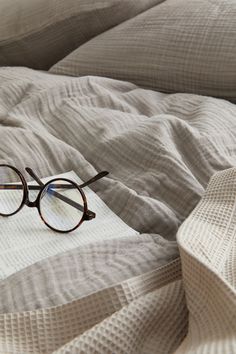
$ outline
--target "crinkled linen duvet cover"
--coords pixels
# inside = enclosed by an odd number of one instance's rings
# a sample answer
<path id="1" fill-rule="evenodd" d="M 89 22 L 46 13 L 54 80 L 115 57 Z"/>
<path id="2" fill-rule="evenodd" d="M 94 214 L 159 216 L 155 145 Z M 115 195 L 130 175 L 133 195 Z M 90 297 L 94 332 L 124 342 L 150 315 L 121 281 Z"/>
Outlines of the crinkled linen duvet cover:
<path id="1" fill-rule="evenodd" d="M 235 217 L 234 210 L 236 162 L 236 106 L 224 100 L 188 94 L 164 94 L 139 88 L 133 84 L 99 77 L 70 78 L 23 68 L 0 68 L 0 162 L 12 164 L 22 170 L 27 164 L 43 176 L 74 170 L 84 181 L 102 169 L 110 170 L 110 175 L 92 187 L 106 204 L 140 235 L 90 244 L 44 259 L 2 280 L 0 284 L 0 353 L 138 353 L 205 352 L 233 353 L 235 324 L 234 256 L 233 245 Z M 1 227 L 1 243 L 5 246 L 8 236 Z M 217 171 L 206 191 L 207 183 Z M 176 243 L 177 230 L 179 251 Z"/>
<path id="2" fill-rule="evenodd" d="M 23 232 L 19 232 L 16 246 L 0 219 L 0 353 L 33 354 L 166 354 L 170 353 L 229 354 L 236 353 L 236 284 L 235 231 L 236 161 L 235 48 L 236 3 L 229 0 L 168 0 L 128 1 L 129 14 L 125 14 L 123 2 L 117 0 L 93 2 L 81 0 L 84 12 L 78 11 L 82 30 L 92 10 L 100 35 L 84 44 L 95 33 L 90 34 L 76 46 L 74 39 L 77 35 L 69 24 L 77 26 L 73 11 L 66 12 L 63 33 L 64 37 L 56 36 L 49 59 L 58 58 L 76 47 L 81 46 L 52 67 L 49 72 L 22 67 L 0 67 L 0 164 L 10 164 L 22 171 L 29 165 L 41 178 L 73 170 L 84 181 L 104 169 L 111 173 L 91 187 L 97 195 L 129 226 L 138 232 L 122 237 L 100 240 L 52 254 Z M 38 57 L 23 52 L 35 47 L 42 52 L 44 38 L 52 38 L 60 27 L 61 13 L 67 6 L 60 0 L 59 15 L 49 19 L 56 23 L 29 35 L 27 26 L 23 37 L 9 38 L 25 56 L 22 62 L 36 63 Z M 0 56 L 4 63 L 7 58 L 18 59 L 8 41 L 4 37 L 0 42 Z M 69 48 L 64 48 L 67 30 L 74 34 Z M 52 242 L 63 244 L 62 237 L 51 232 Z M 32 252 L 32 259 L 24 263 L 24 250 Z M 14 250 L 15 260 L 8 259 L 9 249 Z M 34 10 L 37 16 L 45 13 L 37 10 L 38 3 Z M 43 62 L 41 68 L 48 69 L 49 63 Z M 25 4 L 30 2 L 18 2 L 18 9 Z M 117 17 L 111 18 L 112 11 L 117 11 Z M 53 11 L 54 4 L 48 1 L 49 8 Z M 109 18 L 104 16 L 104 8 L 108 10 Z M 80 228 L 73 236 L 80 237 Z M 51 48 L 49 40 L 45 48 Z M 34 227 L 33 217 L 29 224 Z M 111 30 L 120 21 L 125 21 Z M 50 36 L 44 37 L 48 29 Z M 6 4 L 5 9 L 13 9 Z"/>

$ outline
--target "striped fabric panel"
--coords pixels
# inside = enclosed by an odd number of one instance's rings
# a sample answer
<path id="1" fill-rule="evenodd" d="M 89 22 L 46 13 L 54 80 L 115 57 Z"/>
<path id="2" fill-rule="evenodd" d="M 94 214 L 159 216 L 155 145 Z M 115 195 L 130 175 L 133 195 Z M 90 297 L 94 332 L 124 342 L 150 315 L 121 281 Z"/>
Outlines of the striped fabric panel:
<path id="1" fill-rule="evenodd" d="M 95 38 L 76 50 L 53 67 L 50 72 L 75 76 L 96 75 L 129 81 L 141 86 L 165 92 L 185 92 L 226 98 L 232 101 L 236 100 L 236 29 L 235 25 L 236 11 L 236 1 L 222 0 L 168 0 L 142 14 Z"/>

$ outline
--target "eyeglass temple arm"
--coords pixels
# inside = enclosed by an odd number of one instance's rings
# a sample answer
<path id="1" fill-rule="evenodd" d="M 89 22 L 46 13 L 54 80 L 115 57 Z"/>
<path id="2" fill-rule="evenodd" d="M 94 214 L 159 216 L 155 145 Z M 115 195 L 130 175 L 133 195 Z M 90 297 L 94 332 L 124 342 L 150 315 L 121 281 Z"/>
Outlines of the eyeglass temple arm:
<path id="1" fill-rule="evenodd" d="M 31 168 L 27 167 L 25 169 L 32 178 L 42 187 L 44 186 L 44 184 L 40 179 L 33 171 Z"/>
<path id="2" fill-rule="evenodd" d="M 55 191 L 53 192 L 54 196 L 72 206 L 82 211 L 84 211 L 84 207 L 78 203 L 76 203 L 70 199 L 66 197 Z M 44 186 L 44 184 L 40 179 L 33 171 L 31 168 L 27 167 L 26 166 L 26 170 L 33 179 L 42 187 Z M 87 220 L 89 220 L 95 218 L 96 214 L 93 212 L 89 210 L 87 212 Z"/>
<path id="3" fill-rule="evenodd" d="M 82 183 L 84 184 L 79 185 L 80 188 L 83 188 L 93 183 L 109 174 L 109 172 L 107 171 L 103 171 L 99 173 L 95 176 L 86 182 Z"/>

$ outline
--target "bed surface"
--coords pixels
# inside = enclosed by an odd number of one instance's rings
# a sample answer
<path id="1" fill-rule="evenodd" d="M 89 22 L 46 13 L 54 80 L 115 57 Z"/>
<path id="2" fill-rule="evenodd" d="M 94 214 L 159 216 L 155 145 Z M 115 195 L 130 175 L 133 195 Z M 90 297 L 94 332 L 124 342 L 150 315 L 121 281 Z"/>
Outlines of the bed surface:
<path id="1" fill-rule="evenodd" d="M 205 192 L 210 179 L 215 173 L 234 167 L 236 163 L 236 106 L 225 100 L 189 94 L 165 94 L 139 88 L 133 84 L 100 77 L 70 78 L 24 68 L 0 68 L 0 163 L 8 163 L 24 171 L 24 166 L 30 166 L 42 177 L 74 170 L 84 181 L 101 170 L 109 170 L 109 177 L 94 185 L 93 189 L 108 206 L 126 223 L 141 234 L 114 240 L 109 240 L 75 248 L 40 261 L 0 281 L 0 352 L 33 353 L 91 353 L 97 348 L 103 353 L 110 353 L 109 338 L 117 337 L 115 353 L 154 353 L 159 339 L 166 337 L 159 348 L 165 348 L 169 339 L 174 337 L 167 352 L 175 351 L 187 333 L 188 317 L 181 277 L 180 258 L 184 271 L 183 276 L 190 294 L 193 288 L 188 270 L 195 261 L 205 264 L 206 279 L 212 269 L 224 279 L 224 271 L 215 263 L 204 258 L 211 246 L 217 256 L 217 244 L 204 243 L 207 238 L 213 239 L 215 228 L 211 232 L 212 218 L 207 219 L 208 226 L 200 239 L 195 236 L 205 215 L 218 215 L 213 203 L 223 203 L 229 214 L 233 206 L 231 199 L 222 199 L 225 178 L 234 188 L 234 169 L 229 170 L 228 175 L 217 174 L 216 182 L 220 185 L 211 192 Z M 173 317 L 172 327 L 162 328 L 157 320 L 161 318 L 158 308 Z M 144 321 L 136 324 L 142 336 L 139 342 L 131 328 L 139 308 Z M 127 328 L 127 338 L 123 339 L 123 330 L 114 330 L 113 323 L 123 323 Z M 235 219 L 222 213 L 222 220 L 231 225 Z M 188 218 L 179 234 L 178 246 L 175 238 L 180 225 Z M 161 331 L 157 336 L 147 330 L 148 326 Z M 39 331 L 42 325 L 49 331 L 46 337 Z M 2 227 L 0 231 L 1 238 L 7 237 Z M 198 203 L 197 212 L 191 214 Z M 62 347 L 74 338 L 74 342 Z M 225 318 L 226 323 L 230 323 L 230 318 Z M 227 242 L 233 239 L 228 235 Z M 202 282 L 196 277 L 198 285 Z M 107 333 L 104 340 L 102 333 Z"/>

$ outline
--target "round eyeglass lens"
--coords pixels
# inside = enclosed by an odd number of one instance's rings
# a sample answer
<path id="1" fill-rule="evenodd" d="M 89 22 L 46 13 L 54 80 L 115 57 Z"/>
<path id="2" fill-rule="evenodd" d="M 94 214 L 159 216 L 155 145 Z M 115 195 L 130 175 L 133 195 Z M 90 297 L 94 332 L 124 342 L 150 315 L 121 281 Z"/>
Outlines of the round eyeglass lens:
<path id="1" fill-rule="evenodd" d="M 15 214 L 20 208 L 22 204 L 24 197 L 24 189 L 22 181 L 20 176 L 13 168 L 4 166 L 0 166 L 0 215 L 5 216 L 9 216 Z"/>
<path id="2" fill-rule="evenodd" d="M 59 179 L 46 184 L 44 189 L 42 190 L 40 200 L 40 213 L 43 220 L 47 225 L 57 231 L 63 232 L 67 232 L 71 231 L 77 227 L 81 221 L 83 217 L 84 211 L 84 200 L 82 195 L 78 187 L 74 183 Z"/>

